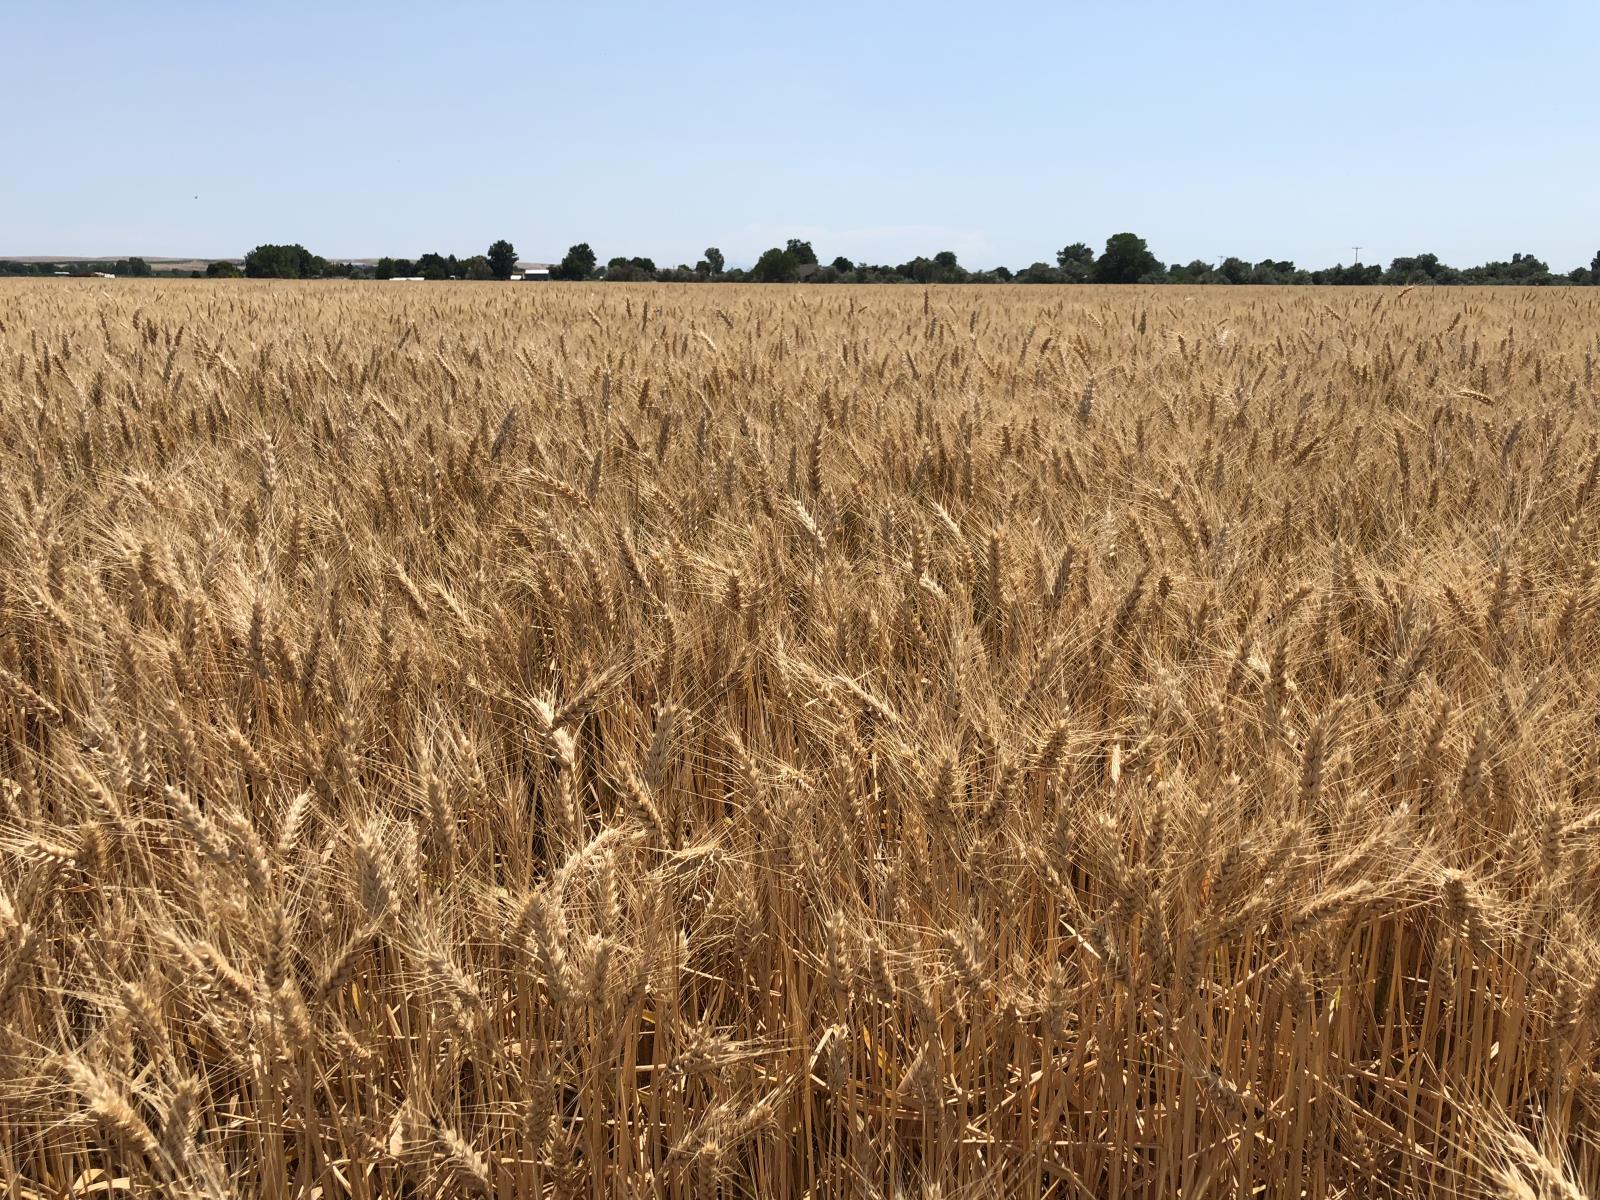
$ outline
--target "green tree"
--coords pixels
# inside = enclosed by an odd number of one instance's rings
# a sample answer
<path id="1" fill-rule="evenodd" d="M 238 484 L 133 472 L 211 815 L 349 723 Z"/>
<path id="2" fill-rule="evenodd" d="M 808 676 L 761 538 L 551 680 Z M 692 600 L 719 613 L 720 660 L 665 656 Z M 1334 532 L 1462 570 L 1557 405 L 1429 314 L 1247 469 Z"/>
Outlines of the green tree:
<path id="1" fill-rule="evenodd" d="M 486 257 L 495 278 L 506 280 L 514 273 L 517 262 L 517 256 L 514 246 L 508 241 L 502 239 L 493 243 L 488 249 Z"/>
<path id="2" fill-rule="evenodd" d="M 1064 274 L 1059 267 L 1053 267 L 1044 262 L 1036 262 L 1016 274 L 1014 282 L 1026 284 L 1057 284 L 1066 282 Z"/>
<path id="3" fill-rule="evenodd" d="M 704 257 L 711 274 L 716 275 L 721 274 L 725 267 L 725 257 L 718 247 L 708 247 L 704 252 Z"/>
<path id="4" fill-rule="evenodd" d="M 1266 259 L 1254 265 L 1250 273 L 1249 282 L 1255 284 L 1291 284 L 1302 281 L 1293 261 L 1287 260 L 1278 261 Z"/>
<path id="5" fill-rule="evenodd" d="M 790 251 L 774 247 L 763 253 L 751 270 L 750 277 L 757 282 L 789 282 L 795 279 L 799 263 Z"/>
<path id="6" fill-rule="evenodd" d="M 932 260 L 917 260 L 928 265 L 916 276 L 921 280 L 930 282 L 949 283 L 958 283 L 966 281 L 970 273 L 960 266 L 956 255 L 953 251 L 945 250 L 935 254 Z"/>
<path id="7" fill-rule="evenodd" d="M 1337 264 L 1333 267 L 1317 270 L 1310 273 L 1310 282 L 1314 284 L 1354 286 L 1361 286 L 1377 284 L 1384 282 L 1384 271 L 1381 265 L 1374 263 L 1349 265 Z"/>
<path id="8" fill-rule="evenodd" d="M 139 257 L 131 257 L 128 261 L 128 274 L 135 277 L 148 277 L 154 274 L 153 269 L 147 261 Z"/>
<path id="9" fill-rule="evenodd" d="M 1076 283 L 1088 283 L 1093 275 L 1095 256 L 1091 247 L 1085 243 L 1079 242 L 1068 245 L 1056 253 L 1057 264 L 1065 282 Z"/>
<path id="10" fill-rule="evenodd" d="M 1168 278 L 1175 283 L 1209 283 L 1217 281 L 1217 276 L 1211 264 L 1197 258 L 1186 265 L 1175 263 L 1168 268 Z"/>
<path id="11" fill-rule="evenodd" d="M 652 259 L 641 257 L 629 257 L 617 256 L 607 262 L 604 279 L 614 282 L 648 282 L 656 279 L 657 269 Z"/>
<path id="12" fill-rule="evenodd" d="M 1227 256 L 1217 268 L 1217 272 L 1228 284 L 1243 284 L 1249 281 L 1251 269 L 1250 264 L 1236 256 Z"/>
<path id="13" fill-rule="evenodd" d="M 842 274 L 853 272 L 855 267 L 851 260 L 842 255 L 835 258 L 831 264 L 834 270 Z"/>
<path id="14" fill-rule="evenodd" d="M 558 279 L 576 281 L 582 281 L 591 278 L 594 273 L 597 259 L 595 253 L 588 243 L 580 243 L 570 247 L 562 261 L 552 274 Z"/>
<path id="15" fill-rule="evenodd" d="M 1459 273 L 1461 281 L 1471 283 L 1514 285 L 1549 285 L 1553 280 L 1547 264 L 1530 254 L 1514 253 L 1509 262 L 1496 261 L 1469 268 Z"/>
<path id="16" fill-rule="evenodd" d="M 1396 257 L 1382 277 L 1385 283 L 1408 285 L 1422 285 L 1457 283 L 1461 274 L 1441 261 L 1435 253 L 1426 253 L 1415 256 Z"/>
<path id="17" fill-rule="evenodd" d="M 242 273 L 238 266 L 230 262 L 222 261 L 213 261 L 208 264 L 205 273 L 208 278 L 239 278 Z"/>
<path id="18" fill-rule="evenodd" d="M 396 273 L 396 261 L 391 257 L 383 257 L 378 260 L 375 270 L 375 278 L 382 280 L 388 280 L 393 278 Z"/>
<path id="19" fill-rule="evenodd" d="M 493 270 L 485 256 L 477 255 L 466 260 L 461 264 L 463 271 L 464 278 L 468 280 L 489 280 L 494 278 Z"/>
<path id="20" fill-rule="evenodd" d="M 416 263 L 417 271 L 425 280 L 442 280 L 450 277 L 449 261 L 443 256 L 433 251 L 420 256 Z"/>
<path id="21" fill-rule="evenodd" d="M 1104 252 L 1096 262 L 1093 276 L 1096 283 L 1128 284 L 1137 282 L 1144 277 L 1162 270 L 1162 265 L 1150 251 L 1145 240 L 1127 231 L 1108 238 Z"/>
<path id="22" fill-rule="evenodd" d="M 254 248 L 245 256 L 244 275 L 255 278 L 318 278 L 326 266 L 325 260 L 312 254 L 299 244 L 286 245 L 264 244 Z"/>
<path id="23" fill-rule="evenodd" d="M 786 251 L 790 256 L 796 266 L 803 265 L 816 265 L 819 261 L 809 241 L 791 238 L 787 244 Z"/>

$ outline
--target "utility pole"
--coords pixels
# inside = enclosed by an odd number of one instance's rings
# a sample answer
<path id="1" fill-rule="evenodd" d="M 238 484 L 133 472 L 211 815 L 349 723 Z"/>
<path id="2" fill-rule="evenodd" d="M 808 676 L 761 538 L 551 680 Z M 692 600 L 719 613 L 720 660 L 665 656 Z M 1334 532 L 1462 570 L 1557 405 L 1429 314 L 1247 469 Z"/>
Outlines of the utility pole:
<path id="1" fill-rule="evenodd" d="M 1353 247 L 1355 254 L 1355 265 L 1359 265 L 1360 261 L 1360 252 L 1362 247 L 1358 245 Z"/>

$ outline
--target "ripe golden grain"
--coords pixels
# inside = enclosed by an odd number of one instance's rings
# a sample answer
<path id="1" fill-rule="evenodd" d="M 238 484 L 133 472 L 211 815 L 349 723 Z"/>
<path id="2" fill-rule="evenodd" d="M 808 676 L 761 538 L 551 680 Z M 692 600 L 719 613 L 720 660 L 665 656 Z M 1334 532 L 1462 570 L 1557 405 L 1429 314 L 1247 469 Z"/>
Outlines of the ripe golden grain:
<path id="1" fill-rule="evenodd" d="M 1599 744 L 1596 738 L 1600 429 L 1594 289 L 1408 290 L 1401 305 L 1358 290 L 687 288 L 0 282 L 0 1192 L 65 1196 L 120 1177 L 139 1194 L 541 1196 L 1595 1195 L 1600 1182 Z"/>

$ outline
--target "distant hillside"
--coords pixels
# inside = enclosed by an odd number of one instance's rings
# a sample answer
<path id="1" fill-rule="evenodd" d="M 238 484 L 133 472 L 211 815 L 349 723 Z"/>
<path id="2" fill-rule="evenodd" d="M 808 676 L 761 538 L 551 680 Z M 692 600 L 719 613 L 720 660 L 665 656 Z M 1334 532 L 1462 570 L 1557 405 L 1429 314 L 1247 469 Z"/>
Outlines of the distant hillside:
<path id="1" fill-rule="evenodd" d="M 140 257 L 153 266 L 158 266 L 164 269 L 177 269 L 194 263 L 202 267 L 213 261 L 223 261 L 243 265 L 243 257 L 226 258 L 164 257 L 165 256 L 115 254 L 99 255 L 22 255 L 0 254 L 0 260 L 27 263 L 72 263 L 113 261 L 135 257 Z M 341 259 L 337 261 L 377 261 L 373 260 L 349 260 Z"/>
<path id="2" fill-rule="evenodd" d="M 226 262 L 242 268 L 244 257 L 209 258 L 114 254 L 102 255 L 16 255 L 0 253 L 0 261 L 23 263 L 46 263 L 61 264 L 110 262 L 139 256 L 154 268 L 163 271 L 204 271 L 211 262 Z M 375 267 L 381 259 L 377 257 L 358 257 L 330 256 L 328 262 L 370 267 Z M 520 271 L 537 267 L 550 267 L 549 263 L 519 260 L 516 268 Z"/>

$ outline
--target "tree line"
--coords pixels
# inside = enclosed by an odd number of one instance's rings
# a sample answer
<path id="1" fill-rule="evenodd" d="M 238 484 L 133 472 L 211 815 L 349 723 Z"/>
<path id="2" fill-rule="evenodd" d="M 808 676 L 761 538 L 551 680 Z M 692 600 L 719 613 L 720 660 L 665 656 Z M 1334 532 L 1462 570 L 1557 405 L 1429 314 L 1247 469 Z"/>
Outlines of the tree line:
<path id="1" fill-rule="evenodd" d="M 695 265 L 659 266 L 649 257 L 615 256 L 602 265 L 589 243 L 574 244 L 550 272 L 551 279 L 571 281 L 825 283 L 1219 284 L 1404 285 L 1476 284 L 1523 285 L 1600 284 L 1600 253 L 1586 266 L 1560 274 L 1532 254 L 1515 253 L 1507 260 L 1460 268 L 1449 266 L 1432 253 L 1394 258 L 1389 265 L 1356 263 L 1308 270 L 1286 260 L 1249 261 L 1239 257 L 1164 264 L 1138 235 L 1127 231 L 1108 238 L 1100 254 L 1085 242 L 1070 243 L 1055 254 L 1054 262 L 1040 261 L 1015 271 L 1003 266 L 975 271 L 960 264 L 955 253 L 947 250 L 894 265 L 855 262 L 843 256 L 822 263 L 811 242 L 796 237 L 763 252 L 749 269 L 728 268 L 721 249 L 709 246 Z M 302 247 L 259 247 L 246 258 L 245 275 L 303 277 L 370 273 L 377 278 L 506 279 L 515 273 L 517 256 L 511 243 L 501 239 L 481 255 L 464 259 L 432 252 L 410 259 L 384 258 L 373 268 L 356 268 L 307 255 Z"/>
<path id="2" fill-rule="evenodd" d="M 421 254 L 415 259 L 383 257 L 373 265 L 328 260 L 310 252 L 300 245 L 262 244 L 249 251 L 244 258 L 243 269 L 233 268 L 234 273 L 253 278 L 321 278 L 364 277 L 382 279 L 415 277 L 430 280 L 464 279 L 475 280 L 509 279 L 516 271 L 517 253 L 509 241 L 499 240 L 492 244 L 485 253 L 465 258 L 433 252 Z"/>
<path id="3" fill-rule="evenodd" d="M 1387 268 L 1379 264 L 1342 264 L 1320 269 L 1303 269 L 1291 261 L 1265 260 L 1253 263 L 1235 256 L 1216 262 L 1162 263 L 1138 235 L 1126 232 L 1110 236 L 1099 255 L 1083 241 L 1069 244 L 1056 253 L 1054 262 L 1039 261 L 1017 271 L 1001 266 L 985 270 L 969 270 L 948 250 L 895 265 L 859 263 L 842 256 L 821 264 L 810 242 L 796 238 L 764 252 L 748 272 L 722 270 L 722 256 L 713 247 L 694 268 L 683 266 L 653 273 L 661 281 L 746 280 L 755 282 L 1113 284 L 1305 284 L 1338 285 L 1504 284 L 1512 285 L 1600 284 L 1600 252 L 1589 265 L 1559 275 L 1531 254 L 1516 253 L 1509 260 L 1462 268 L 1447 266 L 1433 253 L 1394 259 Z M 636 278 L 654 265 L 647 260 L 612 259 L 600 277 L 612 279 L 618 266 L 626 278 Z"/>
<path id="4" fill-rule="evenodd" d="M 1531 286 L 1600 284 L 1600 253 L 1586 266 L 1560 274 L 1532 254 L 1514 253 L 1510 259 L 1461 268 L 1446 265 L 1433 253 L 1393 258 L 1389 265 L 1356 263 L 1308 270 L 1286 260 L 1249 261 L 1238 257 L 1165 264 L 1152 253 L 1145 239 L 1125 231 L 1111 236 L 1099 254 L 1085 242 L 1070 243 L 1055 254 L 1054 262 L 1040 261 L 1015 271 L 1003 266 L 979 270 L 962 267 L 955 253 L 947 250 L 894 265 L 855 262 L 841 255 L 823 264 L 809 241 L 797 238 L 764 251 L 750 269 L 728 268 L 722 251 L 710 246 L 693 266 L 660 267 L 649 257 L 615 256 L 602 265 L 588 243 L 573 245 L 549 277 L 568 281 L 826 283 L 1216 284 L 1405 285 L 1481 284 Z M 245 256 L 243 269 L 231 262 L 211 262 L 204 273 L 209 276 L 300 279 L 333 278 L 508 280 L 516 273 L 517 257 L 513 244 L 502 238 L 481 254 L 464 258 L 429 251 L 413 259 L 385 257 L 373 265 L 326 260 L 298 244 L 257 246 Z M 110 263 L 69 264 L 74 271 L 123 275 L 180 274 L 153 270 L 143 259 L 133 258 Z M 0 262 L 0 275 L 53 275 L 62 264 Z"/>
<path id="5" fill-rule="evenodd" d="M 34 262 L 0 261 L 0 276 L 52 276 L 61 272 L 84 275 L 105 274 L 134 277 L 148 277 L 160 274 L 170 276 L 185 275 L 189 272 L 158 271 L 142 257 L 132 257 L 116 260 L 49 262 Z"/>

